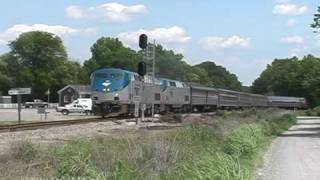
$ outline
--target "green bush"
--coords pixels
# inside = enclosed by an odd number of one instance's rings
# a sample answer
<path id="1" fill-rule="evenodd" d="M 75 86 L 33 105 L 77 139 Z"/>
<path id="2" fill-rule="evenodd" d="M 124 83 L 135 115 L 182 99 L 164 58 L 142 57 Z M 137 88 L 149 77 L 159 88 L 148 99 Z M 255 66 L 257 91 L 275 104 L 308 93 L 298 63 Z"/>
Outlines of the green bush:
<path id="1" fill-rule="evenodd" d="M 309 109 L 305 111 L 305 115 L 310 116 L 320 116 L 320 106 L 317 106 L 311 109 Z"/>
<path id="2" fill-rule="evenodd" d="M 57 157 L 58 161 L 57 168 L 58 173 L 58 177 L 99 177 L 102 175 L 101 174 L 97 172 L 96 167 L 92 166 L 91 159 L 91 153 L 90 155 L 91 148 L 91 144 L 89 141 L 80 139 L 78 140 L 74 140 L 69 143 L 57 148 L 54 153 Z"/>
<path id="3" fill-rule="evenodd" d="M 36 146 L 30 142 L 28 141 L 21 141 L 17 142 L 11 146 L 11 153 L 16 160 L 21 160 L 24 162 L 30 162 L 37 156 L 38 152 L 38 150 Z"/>
<path id="4" fill-rule="evenodd" d="M 242 126 L 230 134 L 226 137 L 224 143 L 223 148 L 226 153 L 231 155 L 237 157 L 243 156 L 250 157 L 255 154 L 255 153 L 259 147 L 259 145 L 263 140 L 264 136 L 263 131 L 261 126 L 257 124 L 247 124 Z"/>
<path id="5" fill-rule="evenodd" d="M 317 106 L 313 108 L 314 115 L 318 116 L 319 114 L 320 116 L 320 106 Z"/>
<path id="6" fill-rule="evenodd" d="M 268 114 L 268 119 L 262 117 L 255 120 L 249 115 L 252 114 L 256 117 L 262 113 L 253 109 L 246 111 L 241 115 L 242 112 L 233 112 L 232 118 L 209 119 L 205 122 L 195 122 L 175 131 L 166 131 L 162 133 L 150 133 L 146 135 L 144 132 L 125 138 L 114 138 L 102 136 L 89 139 L 79 139 L 73 140 L 65 144 L 54 144 L 48 148 L 49 152 L 42 153 L 43 149 L 36 148 L 34 145 L 28 142 L 24 142 L 12 147 L 13 156 L 18 160 L 25 162 L 30 162 L 38 164 L 45 169 L 52 169 L 50 176 L 55 176 L 61 178 L 70 179 L 74 177 L 79 177 L 89 179 L 116 179 L 127 180 L 131 179 L 135 180 L 146 179 L 200 179 L 237 180 L 250 179 L 253 175 L 255 162 L 272 137 L 280 134 L 295 123 L 295 118 L 291 115 L 285 115 L 279 118 Z M 221 133 L 221 137 L 216 133 L 220 129 L 230 128 L 225 133 Z M 43 160 L 37 161 L 35 157 L 44 158 Z M 268 110 L 270 114 L 274 111 Z"/>
<path id="7" fill-rule="evenodd" d="M 106 177 L 106 179 L 125 180 L 139 180 L 144 179 L 143 175 L 134 167 L 129 164 L 130 163 L 118 161 L 113 167 Z"/>
<path id="8" fill-rule="evenodd" d="M 242 167 L 240 161 L 236 158 L 229 155 L 221 152 L 216 152 L 208 151 L 204 154 L 196 161 L 189 162 L 181 166 L 178 173 L 176 173 L 176 179 L 189 179 L 210 180 L 212 179 L 217 180 L 245 180 L 250 179 L 250 173 L 246 168 Z"/>
<path id="9" fill-rule="evenodd" d="M 296 118 L 292 115 L 286 114 L 279 118 L 268 119 L 265 121 L 259 122 L 263 125 L 264 129 L 264 133 L 267 135 L 272 136 L 277 136 L 281 134 L 294 124 L 296 123 Z"/>

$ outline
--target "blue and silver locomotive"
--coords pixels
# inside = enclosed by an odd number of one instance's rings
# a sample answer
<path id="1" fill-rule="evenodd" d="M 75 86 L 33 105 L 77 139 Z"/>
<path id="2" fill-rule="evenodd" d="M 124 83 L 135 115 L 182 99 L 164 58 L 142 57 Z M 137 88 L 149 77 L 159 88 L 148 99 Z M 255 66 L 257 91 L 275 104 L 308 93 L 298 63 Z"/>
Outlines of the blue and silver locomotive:
<path id="1" fill-rule="evenodd" d="M 202 111 L 210 111 L 219 108 L 232 108 L 255 107 L 273 107 L 296 108 L 302 108 L 306 107 L 306 102 L 304 98 L 288 97 L 271 97 L 260 95 L 220 89 L 188 85 L 183 82 L 169 79 L 157 78 L 153 79 L 148 75 L 140 77 L 137 73 L 117 68 L 99 68 L 91 74 L 91 85 L 93 105 L 93 112 L 98 115 L 104 116 L 111 115 L 132 115 L 135 111 L 135 104 L 138 102 L 144 105 L 146 115 L 151 113 L 151 108 L 153 104 L 155 108 L 155 113 L 162 113 L 170 111 L 175 112 Z"/>
<path id="2" fill-rule="evenodd" d="M 135 102 L 138 101 L 146 106 L 146 113 L 150 115 L 152 103 L 155 108 L 155 113 L 157 113 L 174 110 L 176 111 L 184 108 L 186 111 L 188 105 L 190 104 L 189 99 L 190 91 L 188 86 L 182 82 L 173 80 L 156 78 L 154 84 L 152 77 L 148 75 L 144 76 L 142 80 L 137 73 L 115 68 L 102 68 L 93 72 L 91 76 L 91 85 L 93 105 L 93 113 L 104 116 L 112 114 L 117 115 L 124 114 L 129 115 L 134 113 Z"/>

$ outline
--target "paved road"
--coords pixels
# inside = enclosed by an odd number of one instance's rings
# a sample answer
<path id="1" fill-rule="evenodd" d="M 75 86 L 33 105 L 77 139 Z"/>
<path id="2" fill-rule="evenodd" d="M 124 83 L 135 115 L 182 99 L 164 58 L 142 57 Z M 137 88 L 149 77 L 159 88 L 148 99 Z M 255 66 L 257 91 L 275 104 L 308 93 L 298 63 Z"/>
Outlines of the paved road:
<path id="1" fill-rule="evenodd" d="M 55 109 L 48 109 L 46 110 L 50 113 L 47 116 L 47 121 L 58 120 L 78 119 L 89 118 L 94 117 L 92 116 L 88 116 L 82 113 L 71 113 L 68 115 L 63 115 L 60 113 L 55 111 Z M 41 115 L 37 113 L 37 109 L 22 109 L 21 113 L 21 117 L 23 121 L 44 121 L 44 114 L 41 119 Z M 17 121 L 18 118 L 17 109 L 0 109 L 0 121 Z"/>
<path id="2" fill-rule="evenodd" d="M 286 132 L 278 138 L 273 142 L 270 148 L 264 157 L 264 164 L 262 168 L 257 172 L 257 180 L 320 180 L 320 117 L 317 118 L 313 117 L 298 117 L 298 122 Z"/>

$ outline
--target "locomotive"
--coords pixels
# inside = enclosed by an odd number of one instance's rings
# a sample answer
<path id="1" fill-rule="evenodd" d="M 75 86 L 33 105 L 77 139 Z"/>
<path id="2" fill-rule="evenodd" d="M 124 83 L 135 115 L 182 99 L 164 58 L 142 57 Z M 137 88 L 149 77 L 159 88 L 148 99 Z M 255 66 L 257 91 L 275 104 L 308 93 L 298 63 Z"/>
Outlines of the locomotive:
<path id="1" fill-rule="evenodd" d="M 140 107 L 140 111 L 142 107 L 147 115 L 151 115 L 151 109 L 153 104 L 155 113 L 176 112 L 192 112 L 212 111 L 216 109 L 226 109 L 252 107 L 269 107 L 292 108 L 304 108 L 307 106 L 305 98 L 297 97 L 271 96 L 267 96 L 215 88 L 193 85 L 180 81 L 162 78 L 157 78 L 153 79 L 152 76 L 148 75 L 141 77 L 137 73 L 117 68 L 99 68 L 90 75 L 93 106 L 93 110 L 94 114 L 104 116 L 111 115 L 133 115 L 135 111 L 135 103 L 138 102 L 145 105 Z"/>

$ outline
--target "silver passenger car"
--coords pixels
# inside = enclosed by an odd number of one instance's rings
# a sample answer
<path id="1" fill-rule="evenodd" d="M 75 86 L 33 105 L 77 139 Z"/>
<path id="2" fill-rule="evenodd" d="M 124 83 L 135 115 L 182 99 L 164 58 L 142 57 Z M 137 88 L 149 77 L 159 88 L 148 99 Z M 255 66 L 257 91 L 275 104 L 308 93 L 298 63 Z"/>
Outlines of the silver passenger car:
<path id="1" fill-rule="evenodd" d="M 280 107 L 297 108 L 305 108 L 307 106 L 305 98 L 298 97 L 294 97 L 278 96 L 268 96 L 268 106 L 273 107 Z"/>

